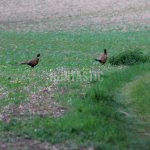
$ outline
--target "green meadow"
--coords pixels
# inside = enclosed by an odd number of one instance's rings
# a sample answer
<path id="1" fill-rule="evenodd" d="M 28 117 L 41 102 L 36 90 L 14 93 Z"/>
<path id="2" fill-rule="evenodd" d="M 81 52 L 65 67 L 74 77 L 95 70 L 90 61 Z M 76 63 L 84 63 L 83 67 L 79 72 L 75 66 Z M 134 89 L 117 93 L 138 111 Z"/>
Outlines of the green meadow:
<path id="1" fill-rule="evenodd" d="M 58 144 L 67 145 L 67 149 L 76 149 L 92 147 L 97 150 L 104 149 L 124 150 L 129 149 L 149 149 L 150 145 L 150 100 L 150 62 L 129 65 L 111 65 L 109 58 L 117 56 L 120 52 L 141 50 L 144 55 L 150 57 L 150 31 L 130 31 L 124 32 L 118 31 L 102 32 L 98 32 L 87 30 L 79 30 L 77 31 L 69 32 L 58 31 L 45 33 L 31 32 L 0 32 L 0 119 L 0 140 L 6 141 L 10 141 L 10 135 L 17 137 L 26 138 L 54 144 Z M 50 99 L 64 108 L 64 113 L 59 117 L 48 114 L 43 116 L 26 112 L 22 117 L 20 112 L 12 112 L 9 108 L 13 107 L 17 108 L 21 104 L 28 103 L 37 92 L 40 97 L 39 91 L 49 87 L 55 82 L 50 79 L 50 73 L 54 72 L 58 78 L 62 71 L 70 71 L 72 70 L 77 71 L 82 77 L 86 72 L 86 80 L 78 80 L 76 76 L 73 81 L 71 74 L 68 81 L 59 81 L 55 84 L 56 88 L 53 92 L 54 96 Z M 37 53 L 41 53 L 40 61 L 38 65 L 33 69 L 28 66 L 19 63 L 36 57 Z M 104 48 L 108 49 L 108 60 L 106 64 L 102 65 L 93 60 L 102 52 Z M 90 78 L 90 70 L 101 73 L 99 79 L 94 77 Z M 43 102 L 46 101 L 46 97 L 43 97 Z M 44 110 L 41 103 L 40 107 Z M 9 112 L 9 116 L 5 115 Z"/>

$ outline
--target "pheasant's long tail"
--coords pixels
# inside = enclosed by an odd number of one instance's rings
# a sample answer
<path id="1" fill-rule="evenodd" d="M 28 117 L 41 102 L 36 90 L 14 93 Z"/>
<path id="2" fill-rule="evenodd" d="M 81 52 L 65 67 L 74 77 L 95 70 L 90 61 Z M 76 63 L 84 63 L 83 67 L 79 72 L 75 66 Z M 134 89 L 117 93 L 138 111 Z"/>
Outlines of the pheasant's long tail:
<path id="1" fill-rule="evenodd" d="M 104 63 L 99 59 L 95 59 L 95 61 L 97 61 L 101 63 Z"/>
<path id="2" fill-rule="evenodd" d="M 101 60 L 99 59 L 95 59 L 95 61 L 97 61 L 101 62 Z"/>
<path id="3" fill-rule="evenodd" d="M 99 59 L 95 59 L 95 61 L 99 61 Z"/>
<path id="4" fill-rule="evenodd" d="M 28 64 L 28 62 L 21 62 L 23 63 L 19 63 L 22 64 Z"/>

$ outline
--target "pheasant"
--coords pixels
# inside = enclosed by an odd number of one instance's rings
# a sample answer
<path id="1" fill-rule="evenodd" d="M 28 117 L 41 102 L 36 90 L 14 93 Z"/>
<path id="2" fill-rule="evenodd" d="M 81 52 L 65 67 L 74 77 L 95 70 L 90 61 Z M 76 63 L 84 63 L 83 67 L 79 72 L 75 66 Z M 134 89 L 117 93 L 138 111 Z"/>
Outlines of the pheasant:
<path id="1" fill-rule="evenodd" d="M 37 54 L 37 57 L 34 59 L 26 62 L 22 62 L 21 64 L 25 64 L 31 66 L 33 69 L 39 62 L 39 60 L 40 54 Z"/>
<path id="2" fill-rule="evenodd" d="M 100 55 L 101 56 L 97 59 L 94 59 L 100 63 L 105 64 L 107 60 L 107 51 L 108 50 L 104 49 L 104 53 Z"/>

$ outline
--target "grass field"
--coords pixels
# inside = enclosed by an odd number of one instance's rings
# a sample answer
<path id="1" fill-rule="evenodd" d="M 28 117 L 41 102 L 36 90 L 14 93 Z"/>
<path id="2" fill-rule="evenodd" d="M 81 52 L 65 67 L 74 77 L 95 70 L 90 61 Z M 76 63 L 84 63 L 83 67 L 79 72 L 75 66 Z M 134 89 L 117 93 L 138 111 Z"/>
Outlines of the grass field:
<path id="1" fill-rule="evenodd" d="M 26 146 L 30 144 L 25 139 L 41 141 L 39 145 L 44 142 L 60 147 L 63 149 L 87 149 L 91 148 L 96 149 L 149 149 L 150 145 L 150 128 L 149 107 L 150 75 L 149 73 L 150 67 L 149 63 L 142 64 L 138 64 L 131 66 L 113 66 L 108 63 L 101 65 L 93 61 L 105 47 L 108 49 L 109 57 L 114 56 L 123 51 L 141 49 L 145 55 L 150 56 L 150 31 L 110 32 L 97 32 L 86 30 L 79 30 L 76 32 L 59 32 L 39 33 L 32 32 L 28 33 L 6 32 L 0 32 L 0 120 L 0 144 L 6 144 L 8 148 L 12 144 L 12 139 L 17 143 L 17 138 L 26 142 Z M 71 71 L 69 70 L 79 71 L 80 74 L 86 73 L 86 80 L 79 80 L 75 77 L 75 81 L 67 81 L 55 82 L 50 80 L 50 76 L 51 72 L 55 73 L 58 78 L 62 71 Z M 33 69 L 27 66 L 18 64 L 25 60 L 32 59 L 37 53 L 41 53 L 41 59 L 39 65 Z M 94 79 L 90 80 L 90 70 L 101 72 L 100 80 Z"/>
<path id="2" fill-rule="evenodd" d="M 12 1 L 2 0 L 0 3 L 0 150 L 149 150 L 150 148 L 150 84 L 150 27 L 150 2 L 147 0 L 85 0 L 43 0 L 10 0 Z M 33 69 L 26 65 L 21 65 L 21 62 L 35 58 L 39 52 L 41 55 L 39 64 Z M 108 60 L 106 64 L 102 65 L 95 61 L 104 48 L 108 50 Z"/>

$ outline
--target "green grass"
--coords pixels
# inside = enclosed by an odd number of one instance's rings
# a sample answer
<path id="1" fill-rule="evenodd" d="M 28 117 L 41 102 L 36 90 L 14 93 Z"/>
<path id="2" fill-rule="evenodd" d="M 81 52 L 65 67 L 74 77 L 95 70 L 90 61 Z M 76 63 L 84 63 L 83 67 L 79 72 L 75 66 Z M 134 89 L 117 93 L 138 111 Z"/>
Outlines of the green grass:
<path id="1" fill-rule="evenodd" d="M 150 99 L 150 91 L 149 93 L 150 85 L 150 74 L 145 74 L 147 75 L 143 75 L 143 76 L 138 78 L 125 87 L 126 92 L 126 96 L 134 107 L 135 107 L 136 112 L 140 114 L 144 117 L 149 117 L 150 112 L 149 108 L 150 104 L 149 97 Z"/>
<path id="2" fill-rule="evenodd" d="M 117 56 L 114 56 L 109 59 L 110 64 L 115 65 L 132 65 L 140 63 L 144 63 L 149 62 L 149 56 L 145 55 L 143 55 L 142 51 L 140 49 L 136 49 L 134 50 L 127 50 L 118 54 Z"/>
<path id="3" fill-rule="evenodd" d="M 133 86 L 129 87 L 131 101 L 133 101 L 133 105 L 130 105 L 131 109 L 136 109 L 147 114 L 149 113 L 148 109 L 149 101 L 148 103 L 149 93 L 144 89 L 149 89 L 148 84 L 145 84 L 149 78 L 146 74 L 148 73 L 150 68 L 148 63 L 136 65 L 130 67 L 118 66 L 112 66 L 109 64 L 102 66 L 94 62 L 94 60 L 104 48 L 107 48 L 109 53 L 109 57 L 116 55 L 122 51 L 140 48 L 145 55 L 149 55 L 150 42 L 149 31 L 129 32 L 124 33 L 120 32 L 106 32 L 100 33 L 85 31 L 81 31 L 76 33 L 70 32 L 31 33 L 17 33 L 1 32 L 0 37 L 0 85 L 9 95 L 0 101 L 0 109 L 7 105 L 12 104 L 17 105 L 27 100 L 31 94 L 51 85 L 48 75 L 49 75 L 51 68 L 54 72 L 59 68 L 74 70 L 80 69 L 81 72 L 88 71 L 92 69 L 103 72 L 101 81 L 89 82 L 75 81 L 77 82 L 62 82 L 57 86 L 64 91 L 62 95 L 60 92 L 56 93 L 56 97 L 57 101 L 66 106 L 67 110 L 64 116 L 60 118 L 32 116 L 26 120 L 13 117 L 9 123 L 0 122 L 0 132 L 12 132 L 18 135 L 24 136 L 27 135 L 34 139 L 39 139 L 44 141 L 48 141 L 52 143 L 63 143 L 67 142 L 71 145 L 75 143 L 78 147 L 83 146 L 93 146 L 99 149 L 126 149 L 143 148 L 147 146 L 147 144 L 141 136 L 140 139 L 144 144 L 140 145 L 135 133 L 132 129 L 135 126 L 131 124 L 132 128 L 128 128 L 128 124 L 133 120 L 131 118 L 127 118 L 117 110 L 122 107 L 126 110 L 126 105 L 120 100 L 126 97 L 121 97 L 118 101 L 117 97 L 122 88 L 128 83 L 133 82 Z M 24 60 L 34 58 L 39 51 L 41 54 L 41 60 L 38 66 L 34 70 L 27 66 L 23 66 L 16 63 Z M 136 81 L 139 76 L 140 80 Z M 144 79 L 140 78 L 144 75 Z M 88 78 L 89 80 L 89 74 L 87 74 Z"/>

